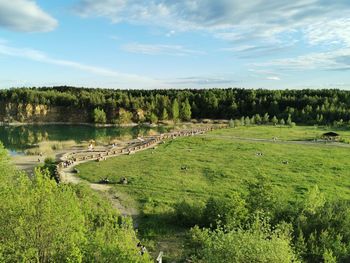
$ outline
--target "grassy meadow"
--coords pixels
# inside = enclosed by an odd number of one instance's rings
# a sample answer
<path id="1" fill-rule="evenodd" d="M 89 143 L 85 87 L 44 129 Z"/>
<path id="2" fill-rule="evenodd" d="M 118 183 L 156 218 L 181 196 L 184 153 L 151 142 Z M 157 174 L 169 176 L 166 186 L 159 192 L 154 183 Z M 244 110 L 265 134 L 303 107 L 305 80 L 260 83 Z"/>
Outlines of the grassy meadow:
<path id="1" fill-rule="evenodd" d="M 254 181 L 258 175 L 264 175 L 268 177 L 281 200 L 288 201 L 300 200 L 309 189 L 317 184 L 326 197 L 333 199 L 337 198 L 350 199 L 350 163 L 348 162 L 350 147 L 334 147 L 322 142 L 313 144 L 298 144 L 278 142 L 240 140 L 236 137 L 245 138 L 256 138 L 271 139 L 276 136 L 281 140 L 312 140 L 318 137 L 328 129 L 311 127 L 296 127 L 292 128 L 267 126 L 228 128 L 208 133 L 202 136 L 180 138 L 167 142 L 156 149 L 148 150 L 131 155 L 112 158 L 100 163 L 90 162 L 78 166 L 82 178 L 94 183 L 107 176 L 112 181 L 118 182 L 121 177 L 126 177 L 129 183 L 125 185 L 115 184 L 114 191 L 121 194 L 121 199 L 128 205 L 136 205 L 142 213 L 140 220 L 140 233 L 143 238 L 150 240 L 148 244 L 151 250 L 156 248 L 157 239 L 161 238 L 167 249 L 173 249 L 173 257 L 179 257 L 185 229 L 172 228 L 167 217 L 171 214 L 173 205 L 182 200 L 192 201 L 197 203 L 204 202 L 211 196 L 224 197 L 235 191 L 245 193 L 248 182 Z M 350 131 L 337 131 L 346 138 L 350 135 Z"/>

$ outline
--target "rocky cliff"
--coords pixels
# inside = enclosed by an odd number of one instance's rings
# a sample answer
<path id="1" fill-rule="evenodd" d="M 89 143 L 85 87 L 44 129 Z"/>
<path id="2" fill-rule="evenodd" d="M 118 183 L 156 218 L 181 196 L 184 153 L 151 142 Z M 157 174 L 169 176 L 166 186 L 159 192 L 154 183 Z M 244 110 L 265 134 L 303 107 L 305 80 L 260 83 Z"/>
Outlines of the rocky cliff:
<path id="1" fill-rule="evenodd" d="M 83 109 L 70 107 L 58 106 L 50 106 L 38 104 L 39 105 L 16 103 L 5 103 L 0 105 L 0 122 L 16 122 L 29 123 L 44 122 L 48 123 L 53 122 L 60 122 L 83 123 L 91 121 L 91 117 L 88 111 Z"/>

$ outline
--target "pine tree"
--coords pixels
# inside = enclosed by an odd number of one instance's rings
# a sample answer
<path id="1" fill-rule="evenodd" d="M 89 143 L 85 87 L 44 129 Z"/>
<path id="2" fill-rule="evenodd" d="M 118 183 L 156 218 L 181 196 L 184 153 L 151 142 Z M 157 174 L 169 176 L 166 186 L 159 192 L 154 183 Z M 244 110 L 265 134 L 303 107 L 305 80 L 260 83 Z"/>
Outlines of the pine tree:
<path id="1" fill-rule="evenodd" d="M 269 122 L 269 115 L 270 114 L 266 113 L 265 114 L 263 117 L 263 122 L 264 124 L 268 124 Z"/>
<path id="2" fill-rule="evenodd" d="M 277 125 L 278 121 L 277 117 L 275 116 L 274 116 L 271 121 L 273 121 L 271 122 L 275 125 Z"/>
<path id="3" fill-rule="evenodd" d="M 181 104 L 181 108 L 180 115 L 181 119 L 185 121 L 189 121 L 191 118 L 191 106 L 188 99 L 186 97 L 186 100 Z"/>
<path id="4" fill-rule="evenodd" d="M 262 119 L 260 115 L 258 114 L 256 114 L 255 117 L 255 123 L 257 124 L 261 124 L 262 123 Z"/>
<path id="5" fill-rule="evenodd" d="M 163 108 L 163 110 L 161 118 L 163 120 L 168 120 L 169 116 L 168 117 L 168 113 L 166 109 L 167 108 Z"/>
<path id="6" fill-rule="evenodd" d="M 172 105 L 172 118 L 175 123 L 178 121 L 179 117 L 179 105 L 177 99 L 174 99 Z"/>

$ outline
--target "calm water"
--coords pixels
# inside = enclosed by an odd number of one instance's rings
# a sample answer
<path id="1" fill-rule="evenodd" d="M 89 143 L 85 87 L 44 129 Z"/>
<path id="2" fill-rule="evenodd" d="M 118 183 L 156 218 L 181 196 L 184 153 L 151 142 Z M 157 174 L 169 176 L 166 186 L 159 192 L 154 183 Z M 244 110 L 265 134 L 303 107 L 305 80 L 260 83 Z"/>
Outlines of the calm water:
<path id="1" fill-rule="evenodd" d="M 163 127 L 154 128 L 144 127 L 130 127 L 126 128 L 112 127 L 96 127 L 80 125 L 26 125 L 24 126 L 0 126 L 0 140 L 4 145 L 12 154 L 17 154 L 26 149 L 30 148 L 43 141 L 58 141 L 73 140 L 77 142 L 92 140 L 111 139 L 126 136 L 130 136 L 134 138 L 139 136 L 148 135 L 151 130 L 159 132 L 165 132 L 167 128 Z"/>

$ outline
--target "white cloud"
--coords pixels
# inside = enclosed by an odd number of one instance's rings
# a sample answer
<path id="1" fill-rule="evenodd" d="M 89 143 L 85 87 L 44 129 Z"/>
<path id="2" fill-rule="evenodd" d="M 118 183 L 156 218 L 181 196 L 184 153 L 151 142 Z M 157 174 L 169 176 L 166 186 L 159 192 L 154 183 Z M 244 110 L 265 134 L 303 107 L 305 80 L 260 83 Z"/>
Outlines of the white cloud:
<path id="1" fill-rule="evenodd" d="M 281 0 L 277 1 L 265 0 L 252 0 L 248 1 L 234 0 L 181 0 L 177 1 L 169 0 L 153 0 L 149 1 L 127 0 L 81 0 L 75 9 L 83 16 L 103 16 L 109 18 L 113 23 L 124 21 L 128 22 L 154 25 L 179 31 L 198 30 L 207 30 L 212 31 L 218 37 L 228 40 L 239 40 L 255 38 L 269 38 L 278 34 L 295 30 L 317 22 L 323 19 L 332 19 L 342 17 L 347 17 L 349 14 L 350 2 L 347 0 L 334 0 L 330 1 L 320 0 Z"/>
<path id="2" fill-rule="evenodd" d="M 14 31 L 27 32 L 43 32 L 50 31 L 57 27 L 58 23 L 56 19 L 55 19 L 44 11 L 37 5 L 35 1 L 29 0 L 0 0 L 0 26 Z"/>
<path id="3" fill-rule="evenodd" d="M 253 65 L 260 67 L 273 67 L 282 70 L 293 70 L 297 71 L 306 70 L 315 70 L 313 69 L 322 70 L 332 70 L 339 71 L 350 70 L 350 48 L 345 48 L 334 51 L 313 53 L 296 57 L 294 58 L 278 59 L 267 62 L 261 63 L 256 63 Z"/>
<path id="4" fill-rule="evenodd" d="M 122 47 L 123 50 L 132 53 L 136 53 L 150 55 L 166 55 L 179 56 L 183 56 L 193 54 L 199 54 L 203 53 L 195 50 L 188 49 L 180 45 L 173 45 L 151 44 L 147 44 L 131 43 L 123 46 Z"/>
<path id="5" fill-rule="evenodd" d="M 268 80 L 278 81 L 281 80 L 280 77 L 276 76 L 269 76 L 265 78 Z"/>
<path id="6" fill-rule="evenodd" d="M 305 53 L 296 57 L 276 60 L 259 64 L 281 69 L 296 70 L 311 70 L 324 69 L 347 70 L 349 66 L 346 48 L 350 46 L 350 0 L 296 0 L 292 1 L 288 0 L 273 1 L 269 0 L 252 0 L 248 1 L 234 0 L 152 0 L 148 1 L 132 0 L 81 0 L 76 7 L 78 13 L 86 17 L 105 17 L 114 23 L 124 22 L 152 26 L 161 27 L 167 30 L 167 36 L 172 36 L 174 31 L 178 34 L 185 31 L 196 31 L 208 33 L 214 37 L 230 43 L 233 46 L 221 51 L 230 51 L 237 57 L 243 59 L 253 59 L 267 56 L 271 57 L 286 54 L 286 51 L 296 51 L 291 54 Z M 131 44 L 123 47 L 127 51 L 136 53 L 151 54 L 183 55 L 191 53 L 180 46 L 172 46 Z M 308 54 L 305 48 L 293 48 L 299 45 L 304 45 L 303 40 L 311 47 L 322 46 L 324 52 Z"/>
<path id="7" fill-rule="evenodd" d="M 295 40 L 292 40 L 287 43 L 267 43 L 260 45 L 242 45 L 229 48 L 224 48 L 220 50 L 234 53 L 236 55 L 240 58 L 252 58 L 275 55 L 287 50 L 291 50 L 296 44 L 299 41 Z"/>
<path id="8" fill-rule="evenodd" d="M 308 41 L 312 45 L 316 45 L 321 44 L 332 45 L 345 46 L 350 47 L 350 18 L 340 18 L 332 20 L 323 19 L 312 24 L 307 26 L 304 30 L 304 33 Z"/>

